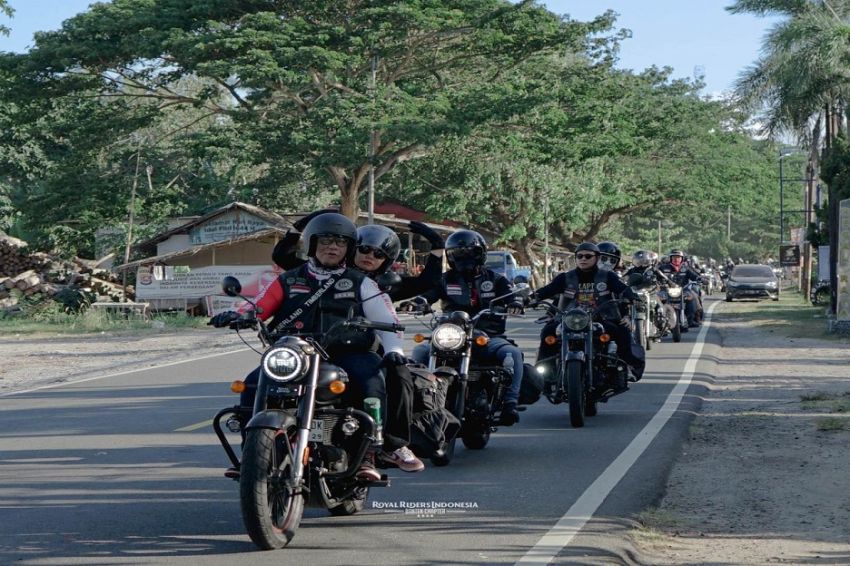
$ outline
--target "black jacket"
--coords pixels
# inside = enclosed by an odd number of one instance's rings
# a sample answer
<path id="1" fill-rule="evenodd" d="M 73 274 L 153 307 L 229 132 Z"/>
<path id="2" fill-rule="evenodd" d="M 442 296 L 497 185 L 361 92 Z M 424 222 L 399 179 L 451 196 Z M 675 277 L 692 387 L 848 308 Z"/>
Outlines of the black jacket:
<path id="1" fill-rule="evenodd" d="M 430 304 L 441 300 L 441 310 L 448 312 L 458 310 L 466 312 L 473 317 L 482 310 L 490 308 L 492 299 L 509 294 L 512 290 L 511 284 L 505 277 L 483 267 L 479 273 L 470 282 L 457 271 L 449 270 L 443 275 L 436 286 L 420 295 Z M 484 315 L 479 321 L 476 328 L 491 336 L 496 336 L 504 334 L 505 328 L 505 316 L 488 316 Z M 499 302 L 503 305 L 514 302 L 513 296 Z"/>
<path id="2" fill-rule="evenodd" d="M 638 299 L 638 295 L 622 281 L 620 277 L 612 271 L 602 271 L 595 267 L 593 269 L 583 273 L 576 269 L 558 274 L 550 283 L 535 292 L 534 299 L 549 299 L 560 294 L 566 307 L 576 304 L 598 308 L 603 318 L 610 319 L 620 319 L 619 309 L 609 309 L 599 308 L 612 301 L 619 296 L 633 300 Z"/>

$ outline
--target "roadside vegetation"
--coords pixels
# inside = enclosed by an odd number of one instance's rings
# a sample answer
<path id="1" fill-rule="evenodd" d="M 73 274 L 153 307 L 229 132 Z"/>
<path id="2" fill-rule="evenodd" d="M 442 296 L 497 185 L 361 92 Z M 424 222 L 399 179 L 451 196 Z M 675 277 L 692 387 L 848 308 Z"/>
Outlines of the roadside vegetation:
<path id="1" fill-rule="evenodd" d="M 89 310 L 76 314 L 64 313 L 58 303 L 55 307 L 47 308 L 37 313 L 31 313 L 27 316 L 20 316 L 0 318 L 0 339 L 3 335 L 24 334 L 80 334 L 103 333 L 117 334 L 124 333 L 166 332 L 187 328 L 205 327 L 207 321 L 207 317 L 195 317 L 182 313 L 157 313 L 147 319 L 138 316 L 98 310 Z"/>
<path id="2" fill-rule="evenodd" d="M 850 344 L 850 337 L 829 333 L 828 328 L 828 316 L 825 306 L 814 306 L 802 297 L 799 292 L 786 290 L 781 293 L 779 302 L 767 301 L 746 301 L 738 300 L 732 303 L 725 303 L 721 312 L 725 314 L 748 320 L 752 326 L 759 326 L 770 332 L 776 332 L 790 338 L 806 338 L 827 339 Z"/>

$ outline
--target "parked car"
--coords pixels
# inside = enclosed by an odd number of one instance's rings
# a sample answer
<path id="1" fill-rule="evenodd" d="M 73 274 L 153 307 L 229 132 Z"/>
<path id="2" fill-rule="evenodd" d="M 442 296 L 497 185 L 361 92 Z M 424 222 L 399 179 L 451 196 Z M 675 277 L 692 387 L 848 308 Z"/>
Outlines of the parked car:
<path id="1" fill-rule="evenodd" d="M 505 276 L 511 283 L 531 283 L 531 268 L 526 266 L 519 266 L 511 253 L 507 251 L 496 250 L 487 252 L 486 263 L 485 267 Z"/>
<path id="2" fill-rule="evenodd" d="M 747 264 L 739 264 L 734 267 L 726 282 L 726 301 L 730 302 L 736 299 L 746 298 L 751 299 L 758 299 L 769 298 L 775 301 L 779 301 L 779 280 L 771 268 L 767 265 Z"/>

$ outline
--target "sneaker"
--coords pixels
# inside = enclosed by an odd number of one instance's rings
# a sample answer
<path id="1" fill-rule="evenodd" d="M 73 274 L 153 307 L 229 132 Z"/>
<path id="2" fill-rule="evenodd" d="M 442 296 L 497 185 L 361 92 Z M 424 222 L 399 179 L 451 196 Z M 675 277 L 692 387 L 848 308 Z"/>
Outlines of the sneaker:
<path id="1" fill-rule="evenodd" d="M 406 445 L 392 452 L 382 451 L 378 453 L 378 459 L 389 464 L 395 465 L 401 470 L 405 472 L 418 472 L 424 470 L 425 466 L 423 462 L 418 458 L 415 455 Z"/>
<path id="2" fill-rule="evenodd" d="M 369 482 L 381 480 L 381 476 L 375 467 L 374 460 L 375 456 L 373 451 L 370 450 L 365 454 L 360 466 L 355 475 L 360 480 Z"/>

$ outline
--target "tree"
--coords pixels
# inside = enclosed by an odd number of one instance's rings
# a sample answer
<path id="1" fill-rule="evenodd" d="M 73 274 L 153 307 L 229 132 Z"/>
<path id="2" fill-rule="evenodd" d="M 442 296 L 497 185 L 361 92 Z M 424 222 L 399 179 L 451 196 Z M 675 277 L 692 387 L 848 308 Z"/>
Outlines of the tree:
<path id="1" fill-rule="evenodd" d="M 781 15 L 787 17 L 770 31 L 763 45 L 764 56 L 741 76 L 735 88 L 738 99 L 748 108 L 765 110 L 765 130 L 773 135 L 785 129 L 795 134 L 802 146 L 810 149 L 810 165 L 813 172 L 818 170 L 822 138 L 827 148 L 843 126 L 844 112 L 850 91 L 850 75 L 847 71 L 850 61 L 850 2 L 843 0 L 739 0 L 727 9 L 733 13 L 753 13 L 757 15 Z M 831 229 L 830 264 L 833 290 L 837 288 L 837 232 Z M 838 220 L 838 199 L 831 184 L 829 189 L 830 227 L 836 227 Z M 835 310 L 835 292 L 830 307 Z"/>
<path id="2" fill-rule="evenodd" d="M 4 14 L 8 17 L 12 18 L 14 11 L 8 4 L 7 0 L 0 0 L 0 14 Z M 8 27 L 4 25 L 0 25 L 0 35 L 4 35 L 8 36 L 10 31 Z"/>
<path id="3" fill-rule="evenodd" d="M 409 3 L 380 0 L 295 2 L 219 2 L 190 0 L 114 1 L 67 20 L 60 31 L 36 34 L 36 48 L 26 55 L 5 58 L 2 65 L 20 79 L 13 94 L 20 100 L 35 96 L 74 97 L 97 91 L 106 96 L 153 101 L 160 110 L 185 104 L 231 121 L 241 137 L 256 148 L 256 162 L 262 161 L 270 173 L 307 165 L 313 178 L 324 177 L 338 189 L 343 213 L 353 216 L 371 164 L 378 179 L 405 161 L 424 155 L 445 136 L 467 134 L 472 128 L 495 117 L 509 115 L 529 102 L 525 92 L 501 80 L 507 70 L 541 51 L 580 45 L 593 26 L 564 21 L 527 0 L 514 5 L 506 0 L 424 1 Z M 189 93 L 179 87 L 179 80 L 190 75 L 209 82 L 208 88 Z M 368 161 L 370 139 L 374 146 L 374 159 Z"/>

